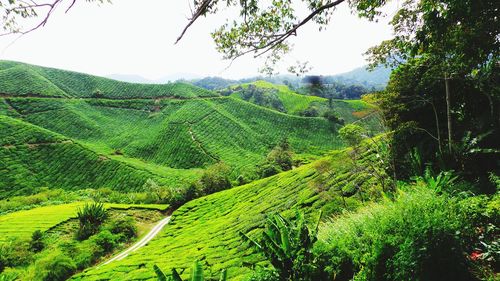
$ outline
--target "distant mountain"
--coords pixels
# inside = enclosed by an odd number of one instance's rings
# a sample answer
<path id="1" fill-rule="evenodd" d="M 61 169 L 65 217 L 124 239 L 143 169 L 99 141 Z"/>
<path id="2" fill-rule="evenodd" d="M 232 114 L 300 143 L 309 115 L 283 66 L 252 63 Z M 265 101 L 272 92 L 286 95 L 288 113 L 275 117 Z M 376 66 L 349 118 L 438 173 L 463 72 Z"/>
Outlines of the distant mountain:
<path id="1" fill-rule="evenodd" d="M 298 77 L 293 75 L 287 74 L 270 77 L 258 76 L 234 80 L 227 79 L 220 77 L 207 77 L 200 79 L 192 79 L 188 82 L 200 87 L 211 90 L 216 90 L 223 89 L 235 84 L 251 83 L 259 81 L 266 81 L 274 84 L 287 85 L 297 89 L 308 84 L 311 77 L 320 77 L 320 80 L 324 83 L 333 83 L 340 84 L 345 87 L 363 87 L 367 91 L 383 89 L 389 80 L 391 69 L 383 67 L 378 67 L 371 71 L 367 70 L 367 66 L 363 66 L 348 72 L 335 75 L 308 75 L 304 77 Z"/>
<path id="2" fill-rule="evenodd" d="M 368 70 L 366 66 L 362 66 L 364 67 L 357 68 L 351 71 L 332 76 L 347 84 L 352 83 L 358 83 L 368 87 L 382 88 L 386 86 L 389 80 L 390 74 L 392 70 L 386 67 L 380 66 L 371 71 Z"/>
<path id="3" fill-rule="evenodd" d="M 191 81 L 192 84 L 196 86 L 204 88 L 210 90 L 214 90 L 226 88 L 232 85 L 241 83 L 240 81 L 227 79 L 219 77 L 205 77 L 205 78 L 193 81 Z"/>
<path id="4" fill-rule="evenodd" d="M 188 81 L 202 78 L 202 76 L 196 74 L 190 73 L 174 73 L 154 80 L 155 83 L 165 83 L 179 81 L 179 80 L 184 81 Z"/>

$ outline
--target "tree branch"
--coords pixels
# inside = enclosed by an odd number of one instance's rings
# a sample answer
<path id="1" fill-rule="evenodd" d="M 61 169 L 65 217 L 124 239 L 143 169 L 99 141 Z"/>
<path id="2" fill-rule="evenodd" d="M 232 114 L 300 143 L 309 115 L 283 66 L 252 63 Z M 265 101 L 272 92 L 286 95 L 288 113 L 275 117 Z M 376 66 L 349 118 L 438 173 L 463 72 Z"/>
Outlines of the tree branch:
<path id="1" fill-rule="evenodd" d="M 187 31 L 190 26 L 202 15 L 203 15 L 210 4 L 213 0 L 204 0 L 200 6 L 192 16 L 187 25 L 185 26 L 180 35 L 177 39 L 175 43 L 176 44 L 181 40 Z"/>
<path id="2" fill-rule="evenodd" d="M 270 51 L 280 44 L 281 44 L 291 36 L 296 34 L 298 29 L 310 21 L 319 14 L 324 11 L 335 7 L 343 2 L 347 0 L 336 0 L 336 1 L 326 4 L 318 8 L 311 13 L 305 18 L 297 24 L 290 29 L 280 34 L 274 34 L 266 36 L 269 38 L 275 38 L 263 46 L 256 46 L 252 44 L 249 49 L 234 55 L 232 59 L 238 58 L 249 53 L 256 52 L 260 50 L 264 50 L 254 57 L 258 57 Z M 213 0 L 204 0 L 200 6 L 193 15 L 177 39 L 175 43 L 177 44 L 183 37 L 188 29 L 206 10 Z M 245 15 L 245 21 L 247 20 Z"/>

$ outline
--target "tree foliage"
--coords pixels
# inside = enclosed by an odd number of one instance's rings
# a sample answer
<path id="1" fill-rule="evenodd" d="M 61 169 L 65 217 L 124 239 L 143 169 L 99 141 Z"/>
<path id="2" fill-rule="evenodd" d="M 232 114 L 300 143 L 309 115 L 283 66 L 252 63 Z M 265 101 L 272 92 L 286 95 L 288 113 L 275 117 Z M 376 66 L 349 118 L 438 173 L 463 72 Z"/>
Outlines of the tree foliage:
<path id="1" fill-rule="evenodd" d="M 393 152 L 400 168 L 399 177 L 411 176 L 410 161 L 410 151 L 417 147 L 421 154 L 421 161 L 443 170 L 455 170 L 472 180 L 481 179 L 487 183 L 487 172 L 499 169 L 498 157 L 500 150 L 498 139 L 500 139 L 500 114 L 498 110 L 500 103 L 499 74 L 500 26 L 498 22 L 499 2 L 492 0 L 483 1 L 461 0 L 422 0 L 418 1 L 405 1 L 391 22 L 395 32 L 395 37 L 369 50 L 371 55 L 372 65 L 387 64 L 396 67 L 386 90 L 378 94 L 379 104 L 388 127 L 395 132 Z"/>

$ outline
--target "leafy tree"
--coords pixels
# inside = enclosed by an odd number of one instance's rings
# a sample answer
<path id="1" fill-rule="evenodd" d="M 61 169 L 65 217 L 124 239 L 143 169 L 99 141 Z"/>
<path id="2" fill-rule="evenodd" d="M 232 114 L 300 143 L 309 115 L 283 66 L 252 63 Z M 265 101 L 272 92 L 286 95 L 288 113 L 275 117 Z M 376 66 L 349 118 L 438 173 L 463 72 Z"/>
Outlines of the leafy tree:
<path id="1" fill-rule="evenodd" d="M 360 126 L 356 124 L 349 124 L 342 127 L 339 131 L 339 136 L 349 145 L 353 147 L 355 147 L 359 145 L 364 137 L 366 133 L 366 132 L 363 127 Z"/>
<path id="2" fill-rule="evenodd" d="M 316 106 L 312 105 L 305 109 L 301 112 L 300 113 L 301 116 L 308 117 L 315 117 L 319 116 L 319 110 Z"/>
<path id="3" fill-rule="evenodd" d="M 265 162 L 260 166 L 259 173 L 261 177 L 267 177 L 276 174 L 280 172 L 285 171 L 292 169 L 293 165 L 293 161 L 291 148 L 288 139 L 284 138 L 270 151 L 266 158 Z"/>
<path id="4" fill-rule="evenodd" d="M 422 161 L 434 165 L 443 170 L 455 170 L 471 180 L 480 180 L 487 186 L 487 173 L 500 168 L 497 159 L 500 148 L 498 140 L 500 136 L 500 113 L 498 109 L 500 104 L 499 77 L 499 57 L 500 43 L 498 39 L 500 28 L 497 17 L 499 6 L 497 1 L 420 0 L 405 2 L 394 17 L 392 23 L 395 33 L 395 37 L 370 50 L 373 65 L 380 64 L 389 64 L 397 68 L 392 75 L 386 91 L 378 94 L 382 111 L 389 128 L 395 131 L 394 153 L 401 169 L 400 177 L 410 177 L 408 156 L 413 147 L 422 147 Z M 462 150 L 472 144 L 475 148 Z"/>
<path id="5" fill-rule="evenodd" d="M 325 118 L 333 124 L 335 124 L 344 125 L 345 123 L 344 119 L 338 116 L 340 115 L 335 111 L 331 109 L 323 113 L 323 117 Z"/>
<path id="6" fill-rule="evenodd" d="M 318 274 L 322 270 L 315 265 L 315 258 L 312 251 L 314 243 L 317 241 L 317 232 L 321 213 L 313 231 L 308 228 L 303 214 L 297 212 L 296 217 L 294 222 L 291 221 L 278 214 L 267 217 L 266 226 L 260 241 L 256 241 L 245 234 L 241 233 L 243 239 L 247 241 L 266 257 L 276 270 L 280 281 L 305 280 L 318 280 Z"/>
<path id="7" fill-rule="evenodd" d="M 226 189 L 230 188 L 232 185 L 229 176 L 231 171 L 229 166 L 222 162 L 219 162 L 207 168 L 204 172 L 199 182 L 200 183 L 203 194 L 209 194 Z"/>

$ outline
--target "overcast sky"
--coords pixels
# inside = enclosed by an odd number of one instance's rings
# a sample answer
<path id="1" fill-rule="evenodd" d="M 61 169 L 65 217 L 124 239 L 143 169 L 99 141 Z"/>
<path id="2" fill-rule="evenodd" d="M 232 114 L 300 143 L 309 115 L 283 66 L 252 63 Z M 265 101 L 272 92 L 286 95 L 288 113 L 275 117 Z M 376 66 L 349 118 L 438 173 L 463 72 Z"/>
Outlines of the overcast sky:
<path id="1" fill-rule="evenodd" d="M 201 76 L 220 76 L 230 78 L 239 78 L 257 75 L 258 68 L 264 63 L 250 56 L 236 60 L 228 69 L 229 62 L 222 60 L 222 56 L 217 52 L 209 33 L 222 24 L 230 13 L 204 18 L 197 21 L 178 45 L 173 44 L 186 22 L 190 12 L 188 2 L 184 0 L 114 0 L 112 4 L 99 6 L 78 1 L 76 6 L 66 14 L 61 9 L 53 16 L 45 27 L 22 37 L 0 37 L 0 59 L 11 60 L 105 76 L 111 74 L 135 74 L 151 79 L 155 79 L 177 73 L 189 73 Z M 319 33 L 317 25 L 311 24 L 299 30 L 297 37 L 293 39 L 295 49 L 285 60 L 283 68 L 297 60 L 308 61 L 313 68 L 311 73 L 327 75 L 341 73 L 366 64 L 363 54 L 367 49 L 391 37 L 392 32 L 388 24 L 388 17 L 376 23 L 360 19 L 351 14 L 346 4 L 335 11 L 332 21 L 327 29 Z"/>

